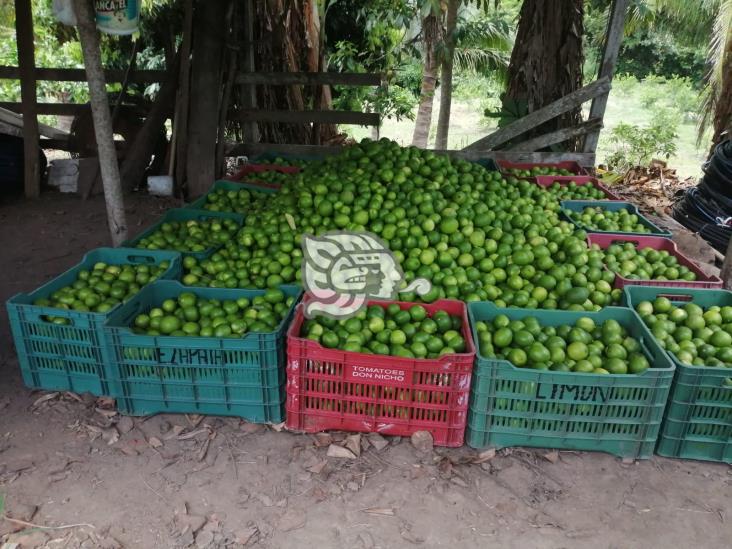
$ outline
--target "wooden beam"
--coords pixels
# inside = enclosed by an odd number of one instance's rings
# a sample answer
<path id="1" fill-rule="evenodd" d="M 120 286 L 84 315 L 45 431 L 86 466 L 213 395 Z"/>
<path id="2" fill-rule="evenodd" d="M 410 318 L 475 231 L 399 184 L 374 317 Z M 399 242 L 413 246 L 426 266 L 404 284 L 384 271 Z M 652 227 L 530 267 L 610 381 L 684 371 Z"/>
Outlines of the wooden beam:
<path id="1" fill-rule="evenodd" d="M 53 81 L 86 82 L 85 69 L 57 68 L 36 68 L 36 80 Z M 133 83 L 141 83 L 145 84 L 163 82 L 166 77 L 166 72 L 162 70 L 141 70 L 132 72 L 129 81 Z M 11 66 L 0 66 L 0 79 L 20 79 L 20 68 Z M 123 82 L 125 77 L 125 70 L 108 69 L 104 71 L 107 83 L 114 82 Z"/>
<path id="2" fill-rule="evenodd" d="M 15 0 L 16 30 L 16 36 L 22 99 L 24 154 L 24 188 L 26 197 L 33 198 L 40 196 L 40 165 L 39 134 L 36 105 L 37 101 L 34 52 L 34 35 L 32 11 L 30 0 Z"/>
<path id="3" fill-rule="evenodd" d="M 184 18 L 181 44 L 180 49 L 180 67 L 176 107 L 177 111 L 174 121 L 175 151 L 174 149 L 175 162 L 174 181 L 176 196 L 179 196 L 186 180 L 188 133 L 188 125 L 190 110 L 190 80 L 193 14 L 193 0 L 184 0 Z"/>
<path id="4" fill-rule="evenodd" d="M 22 129 L 24 124 L 22 115 L 9 110 L 0 108 L 0 121 L 9 126 L 14 126 L 20 133 L 22 136 Z M 69 137 L 69 133 L 47 125 L 39 123 L 38 126 L 40 136 L 56 139 L 66 139 Z"/>
<path id="5" fill-rule="evenodd" d="M 608 78 L 602 78 L 557 100 L 542 108 L 527 115 L 466 147 L 465 150 L 490 150 L 556 117 L 577 107 L 587 101 L 610 90 L 610 83 Z"/>
<path id="6" fill-rule="evenodd" d="M 606 78 L 611 83 L 613 76 L 623 38 L 626 16 L 628 9 L 629 0 L 613 0 L 610 17 L 608 24 L 602 58 L 598 78 Z M 594 98 L 590 109 L 589 118 L 597 118 L 603 120 L 609 96 L 609 90 Z M 596 152 L 600 131 L 599 128 L 586 136 L 583 148 L 584 152 Z"/>
<path id="7" fill-rule="evenodd" d="M 514 151 L 518 151 L 531 152 L 584 135 L 601 127 L 602 123 L 602 119 L 591 119 L 573 127 L 563 128 L 550 133 L 544 134 L 512 146 L 507 150 Z"/>
<path id="8" fill-rule="evenodd" d="M 89 110 L 90 104 L 58 103 L 36 103 L 36 114 L 43 114 L 61 116 L 75 116 Z M 146 111 L 138 107 L 130 105 L 120 105 L 120 112 L 127 115 L 146 116 Z M 0 108 L 6 109 L 15 112 L 22 112 L 23 107 L 23 103 L 15 102 L 0 102 Z"/>
<path id="9" fill-rule="evenodd" d="M 379 126 L 380 117 L 379 113 L 366 113 L 351 111 L 331 111 L 327 110 L 317 111 L 271 111 L 239 109 L 231 112 L 230 117 L 242 121 L 254 121 L 276 123 L 295 123 L 350 124 L 369 126 Z"/>
<path id="10" fill-rule="evenodd" d="M 284 86 L 295 85 L 332 85 L 355 86 L 378 86 L 382 84 L 382 75 L 369 73 L 342 73 L 328 72 L 312 73 L 304 72 L 282 73 L 252 73 L 240 72 L 237 77 L 237 84 L 264 85 L 280 85 Z"/>
<path id="11" fill-rule="evenodd" d="M 243 53 L 242 66 L 243 76 L 248 77 L 252 75 L 255 71 L 255 48 L 253 43 L 255 10 L 254 0 L 244 0 L 243 5 Z M 257 109 L 257 90 L 255 85 L 238 82 L 241 87 L 241 91 L 240 95 L 242 102 L 242 106 L 246 109 Z M 248 122 L 243 124 L 243 139 L 245 142 L 252 143 L 259 141 L 259 130 L 256 122 Z"/>
<path id="12" fill-rule="evenodd" d="M 528 162 L 532 163 L 570 161 L 577 161 L 581 166 L 595 166 L 595 155 L 590 153 L 542 152 L 492 151 L 469 151 L 464 150 L 438 150 L 433 152 L 440 154 L 446 154 L 452 157 L 473 161 L 485 159 L 496 159 L 517 162 Z M 344 148 L 340 146 L 324 146 L 285 144 L 247 143 L 245 144 L 232 144 L 227 151 L 227 156 L 255 156 L 266 153 L 296 155 L 306 157 L 310 156 L 314 158 L 339 154 Z"/>

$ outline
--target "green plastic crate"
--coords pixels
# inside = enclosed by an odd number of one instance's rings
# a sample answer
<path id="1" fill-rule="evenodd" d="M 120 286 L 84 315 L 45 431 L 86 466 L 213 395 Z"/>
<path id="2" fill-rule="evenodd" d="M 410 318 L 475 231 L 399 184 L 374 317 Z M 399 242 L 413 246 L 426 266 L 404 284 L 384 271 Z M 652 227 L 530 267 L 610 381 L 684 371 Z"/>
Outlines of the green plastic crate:
<path id="1" fill-rule="evenodd" d="M 292 318 L 295 303 L 276 331 L 269 333 L 250 333 L 239 339 L 207 337 L 152 336 L 135 334 L 129 327 L 136 316 L 183 292 L 191 292 L 204 299 L 233 299 L 263 295 L 265 290 L 247 290 L 186 287 L 177 282 L 167 281 L 152 284 L 112 315 L 106 325 L 107 337 L 111 347 L 112 377 L 120 386 L 121 392 L 117 397 L 117 405 L 122 412 L 133 415 L 145 415 L 159 413 L 192 413 L 241 417 L 253 422 L 282 422 L 285 394 L 285 332 Z M 291 286 L 281 286 L 287 296 L 299 297 L 301 289 Z"/>
<path id="2" fill-rule="evenodd" d="M 159 251 L 119 248 L 100 248 L 87 253 L 79 264 L 29 294 L 19 294 L 11 298 L 7 303 L 11 329 L 25 386 L 37 389 L 70 391 L 79 393 L 88 392 L 98 396 L 115 394 L 114 388 L 109 386 L 105 368 L 108 363 L 103 324 L 112 312 L 102 313 L 81 312 L 33 305 L 36 300 L 47 297 L 61 288 L 72 284 L 77 278 L 79 271 L 92 268 L 98 262 L 113 264 L 159 264 L 163 261 L 170 261 L 170 267 L 161 277 L 171 279 L 180 277 L 182 273 L 181 255 L 176 252 Z M 62 317 L 70 320 L 68 325 L 60 325 L 44 320 L 48 316 Z"/>
<path id="3" fill-rule="evenodd" d="M 478 342 L 476 322 L 490 320 L 500 313 L 514 319 L 536 316 L 544 325 L 574 324 L 579 317 L 589 316 L 599 324 L 609 319 L 615 319 L 640 341 L 652 367 L 640 375 L 579 374 L 570 372 L 541 371 L 515 367 L 509 361 L 484 357 L 478 349 L 472 385 L 466 441 L 472 448 L 523 446 L 605 452 L 626 458 L 642 459 L 652 456 L 660 428 L 674 372 L 673 365 L 638 316 L 632 310 L 610 306 L 595 313 L 516 309 L 502 309 L 489 302 L 476 302 L 467 305 L 474 338 Z"/>
<path id="4" fill-rule="evenodd" d="M 135 238 L 128 240 L 123 243 L 124 247 L 135 248 L 141 240 L 148 237 L 158 230 L 161 225 L 166 222 L 177 221 L 186 221 L 195 220 L 200 221 L 208 219 L 232 219 L 241 227 L 244 217 L 238 214 L 225 212 L 216 212 L 205 210 L 198 210 L 190 208 L 169 209 L 160 220 Z M 184 251 L 180 253 L 185 256 L 192 256 L 200 260 L 206 259 L 221 246 L 214 246 L 204 251 L 200 252 Z"/>
<path id="5" fill-rule="evenodd" d="M 676 374 L 656 452 L 661 456 L 732 463 L 732 369 L 681 364 L 672 352 L 668 354 L 676 367 Z M 721 290 L 630 286 L 624 289 L 624 304 L 632 308 L 641 301 L 654 299 L 659 296 L 665 296 L 678 305 L 691 301 L 704 308 L 714 305 L 723 306 L 732 306 L 732 292 Z"/>
<path id="6" fill-rule="evenodd" d="M 185 207 L 188 209 L 192 209 L 206 211 L 204 207 L 208 199 L 208 195 L 214 191 L 221 190 L 230 191 L 249 190 L 254 192 L 258 192 L 266 194 L 273 194 L 277 193 L 277 189 L 254 184 L 242 183 L 225 180 L 216 180 L 211 188 L 207 193 Z"/>
<path id="7" fill-rule="evenodd" d="M 638 236 L 660 236 L 669 238 L 673 235 L 668 231 L 662 229 L 643 216 L 635 205 L 629 202 L 615 201 L 594 201 L 572 200 L 566 200 L 560 202 L 561 207 L 564 218 L 579 228 L 584 230 L 589 233 L 629 235 Z M 625 232 L 613 231 L 603 231 L 590 228 L 569 218 L 569 216 L 563 210 L 568 210 L 574 212 L 580 212 L 588 207 L 599 207 L 607 211 L 611 211 L 628 210 L 639 217 L 640 223 L 652 232 L 647 233 Z"/>

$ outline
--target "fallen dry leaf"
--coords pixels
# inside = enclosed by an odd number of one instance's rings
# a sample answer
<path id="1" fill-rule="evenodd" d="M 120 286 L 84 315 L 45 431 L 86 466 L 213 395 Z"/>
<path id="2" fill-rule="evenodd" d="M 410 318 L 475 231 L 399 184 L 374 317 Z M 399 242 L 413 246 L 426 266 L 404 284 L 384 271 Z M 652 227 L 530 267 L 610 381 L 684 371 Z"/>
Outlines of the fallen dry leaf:
<path id="1" fill-rule="evenodd" d="M 423 452 L 428 452 L 433 450 L 434 446 L 434 442 L 433 437 L 431 433 L 427 431 L 416 431 L 411 437 L 411 443 L 418 451 Z"/>
<path id="2" fill-rule="evenodd" d="M 470 461 L 474 464 L 478 464 L 483 463 L 492 459 L 496 456 L 496 450 L 492 448 L 479 453 L 476 457 Z"/>
<path id="3" fill-rule="evenodd" d="M 148 440 L 148 444 L 153 448 L 159 448 L 163 446 L 163 442 L 159 439 L 156 437 L 150 437 Z"/>
<path id="4" fill-rule="evenodd" d="M 356 457 L 360 456 L 361 450 L 361 434 L 355 434 L 347 437 L 345 443 L 345 447 L 351 451 Z"/>
<path id="5" fill-rule="evenodd" d="M 333 444 L 328 447 L 327 456 L 329 457 L 347 459 L 356 459 L 356 455 L 350 450 L 346 448 Z"/>
<path id="6" fill-rule="evenodd" d="M 280 422 L 282 423 L 272 424 L 270 426 L 273 430 L 277 432 L 281 432 L 285 427 L 285 422 Z"/>
<path id="7" fill-rule="evenodd" d="M 373 515 L 386 516 L 395 516 L 395 512 L 393 508 L 383 508 L 376 507 L 372 508 L 362 509 L 361 511 L 365 513 Z"/>
<path id="8" fill-rule="evenodd" d="M 556 463 L 559 459 L 559 452 L 555 450 L 549 452 L 548 453 L 542 454 L 542 457 L 553 464 Z"/>
<path id="9" fill-rule="evenodd" d="M 34 408 L 37 407 L 41 404 L 50 400 L 54 399 L 58 397 L 60 393 L 58 392 L 53 392 L 44 395 L 37 399 L 37 400 L 30 406 Z"/>
<path id="10" fill-rule="evenodd" d="M 316 447 L 325 447 L 331 444 L 333 440 L 330 434 L 320 432 L 322 433 L 315 433 L 314 435 L 315 443 Z"/>

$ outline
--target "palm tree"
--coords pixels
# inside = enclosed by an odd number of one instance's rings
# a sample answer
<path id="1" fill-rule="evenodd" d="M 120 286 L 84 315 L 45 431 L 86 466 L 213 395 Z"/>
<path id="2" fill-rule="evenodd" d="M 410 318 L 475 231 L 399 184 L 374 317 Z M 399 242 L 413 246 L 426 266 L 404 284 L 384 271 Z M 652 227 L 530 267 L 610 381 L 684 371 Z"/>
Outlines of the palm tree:
<path id="1" fill-rule="evenodd" d="M 423 66 L 423 73 L 419 104 L 412 141 L 412 145 L 423 148 L 427 148 L 428 138 L 431 125 L 432 113 L 439 63 L 437 48 L 442 36 L 442 26 L 441 22 L 442 16 L 440 3 L 435 8 L 430 1 L 427 14 L 422 20 Z"/>
<path id="2" fill-rule="evenodd" d="M 504 105 L 522 105 L 527 112 L 532 112 L 582 87 L 583 50 L 582 45 L 584 8 L 582 0 L 524 0 L 521 10 L 517 35 L 508 71 L 509 79 Z M 581 110 L 577 109 L 543 125 L 534 131 L 538 134 L 573 125 L 581 121 Z"/>
<path id="3" fill-rule="evenodd" d="M 496 77 L 503 82 L 506 78 L 506 71 L 513 46 L 513 37 L 506 19 L 495 17 L 491 18 L 483 17 L 469 21 L 461 21 L 456 16 L 456 21 L 451 21 L 450 4 L 448 4 L 447 21 L 447 34 L 443 50 L 442 69 L 440 84 L 441 98 L 435 149 L 446 149 L 449 130 L 451 102 L 453 89 L 452 83 L 453 69 L 488 76 Z M 451 22 L 454 26 L 452 32 Z"/>

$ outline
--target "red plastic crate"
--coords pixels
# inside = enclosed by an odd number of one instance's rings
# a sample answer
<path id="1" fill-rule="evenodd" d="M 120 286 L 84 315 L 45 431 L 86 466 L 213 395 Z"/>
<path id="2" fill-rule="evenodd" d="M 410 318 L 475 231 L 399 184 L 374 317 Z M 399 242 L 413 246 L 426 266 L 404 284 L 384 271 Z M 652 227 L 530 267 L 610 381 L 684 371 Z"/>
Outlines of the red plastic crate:
<path id="1" fill-rule="evenodd" d="M 254 174 L 272 171 L 289 174 L 295 174 L 300 172 L 302 168 L 295 166 L 282 166 L 275 164 L 257 164 L 249 163 L 243 165 L 235 174 L 226 176 L 224 179 L 237 182 L 242 182 L 248 176 Z M 279 189 L 282 185 L 259 181 L 250 181 L 246 182 L 250 184 L 260 185 L 267 188 Z"/>
<path id="2" fill-rule="evenodd" d="M 319 343 L 298 336 L 304 319 L 302 305 L 298 307 L 288 333 L 286 402 L 287 428 L 308 432 L 335 430 L 359 432 L 376 432 L 390 435 L 409 436 L 415 432 L 425 430 L 431 432 L 435 445 L 457 447 L 463 444 L 468 408 L 471 379 L 475 352 L 465 304 L 459 301 L 441 300 L 424 306 L 430 316 L 440 309 L 462 318 L 461 330 L 468 352 L 443 356 L 436 359 L 416 359 L 358 353 L 324 348 Z M 404 310 L 415 304 L 395 302 Z M 390 303 L 374 301 L 368 304 L 385 306 Z"/>
<path id="3" fill-rule="evenodd" d="M 552 163 L 519 163 L 502 160 L 496 160 L 499 171 L 505 175 L 511 175 L 506 173 L 507 170 L 512 169 L 529 170 L 534 167 L 547 167 L 568 170 L 575 174 L 584 176 L 588 175 L 587 171 L 575 161 L 567 161 Z M 525 179 L 535 180 L 535 177 L 524 178 Z"/>
<path id="4" fill-rule="evenodd" d="M 571 182 L 575 182 L 578 186 L 592 184 L 599 189 L 605 194 L 607 200 L 622 200 L 619 196 L 613 193 L 596 178 L 591 176 L 581 175 L 575 176 L 538 176 L 535 178 L 538 185 L 544 187 L 549 187 L 557 181 L 562 187 L 566 186 Z"/>
<path id="5" fill-rule="evenodd" d="M 589 245 L 596 244 L 604 250 L 614 243 L 632 242 L 639 248 L 649 247 L 659 251 L 664 250 L 676 257 L 680 265 L 685 266 L 697 275 L 697 281 L 634 280 L 626 278 L 616 273 L 614 286 L 621 289 L 629 285 L 664 287 L 687 288 L 721 288 L 723 284 L 722 280 L 715 276 L 706 275 L 699 266 L 680 252 L 674 242 L 667 238 L 655 236 L 632 236 L 616 234 L 589 234 L 587 240 Z"/>

